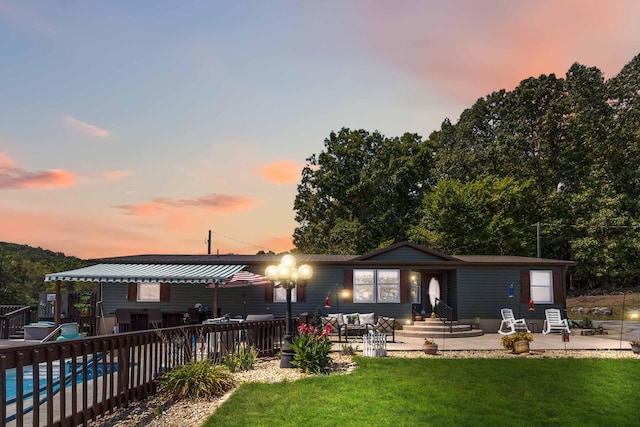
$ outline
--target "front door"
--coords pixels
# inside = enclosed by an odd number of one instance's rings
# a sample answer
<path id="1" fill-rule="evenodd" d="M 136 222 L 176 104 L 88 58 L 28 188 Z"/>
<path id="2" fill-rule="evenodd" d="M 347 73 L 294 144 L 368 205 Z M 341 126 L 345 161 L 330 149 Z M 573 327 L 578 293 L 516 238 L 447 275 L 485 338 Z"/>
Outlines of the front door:
<path id="1" fill-rule="evenodd" d="M 433 313 L 435 310 L 435 302 L 436 298 L 444 300 L 443 295 L 443 273 L 423 272 L 423 297 L 424 305 L 429 313 Z"/>

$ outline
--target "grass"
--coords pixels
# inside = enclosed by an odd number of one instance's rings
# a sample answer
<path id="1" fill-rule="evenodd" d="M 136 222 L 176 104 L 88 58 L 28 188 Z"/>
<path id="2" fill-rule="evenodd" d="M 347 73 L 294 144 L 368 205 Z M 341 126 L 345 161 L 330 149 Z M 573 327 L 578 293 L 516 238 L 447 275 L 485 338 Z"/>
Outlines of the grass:
<path id="1" fill-rule="evenodd" d="M 245 383 L 206 422 L 205 426 L 298 426 L 302 425 L 325 426 L 457 426 L 566 426 L 637 425 L 637 408 L 640 403 L 637 386 L 640 375 L 640 364 L 634 359 L 534 359 L 527 358 L 499 359 L 378 359 L 358 358 L 359 368 L 351 375 L 317 376 L 293 382 L 272 384 Z"/>

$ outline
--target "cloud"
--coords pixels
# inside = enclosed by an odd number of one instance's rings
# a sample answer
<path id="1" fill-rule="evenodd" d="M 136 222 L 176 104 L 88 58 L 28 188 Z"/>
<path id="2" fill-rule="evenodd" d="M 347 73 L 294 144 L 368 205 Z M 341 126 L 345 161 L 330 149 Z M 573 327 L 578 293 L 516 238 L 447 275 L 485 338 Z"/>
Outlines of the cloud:
<path id="1" fill-rule="evenodd" d="M 90 137 L 99 138 L 107 138 L 111 135 L 107 130 L 88 123 L 82 121 L 70 115 L 66 115 L 64 118 L 66 124 L 72 129 L 77 132 L 85 135 Z"/>
<path id="2" fill-rule="evenodd" d="M 262 178 L 269 182 L 280 185 L 294 183 L 300 179 L 301 173 L 301 167 L 298 163 L 288 160 L 281 160 L 275 162 L 269 163 L 262 166 L 259 171 Z"/>
<path id="3" fill-rule="evenodd" d="M 132 175 L 134 173 L 133 172 L 125 170 L 113 170 L 111 171 L 107 171 L 103 173 L 104 178 L 108 181 L 115 181 L 120 180 Z"/>
<path id="4" fill-rule="evenodd" d="M 562 77 L 574 61 L 597 67 L 611 75 L 618 72 L 637 52 L 638 33 L 635 29 L 639 8 L 633 1 L 622 0 L 614 4 L 603 2 L 588 2 L 588 8 L 583 0 L 541 0 L 534 2 L 493 1 L 485 2 L 459 0 L 442 3 L 405 1 L 398 3 L 378 2 L 362 11 L 360 25 L 374 54 L 444 94 L 462 102 L 469 102 L 500 89 L 513 89 L 522 79 L 553 73 Z M 385 25 L 370 25 L 371 22 L 385 22 Z"/>
<path id="5" fill-rule="evenodd" d="M 71 173 L 64 170 L 54 169 L 46 171 L 36 172 L 29 172 L 22 169 L 10 158 L 5 153 L 0 153 L 0 189 L 24 189 L 55 188 L 62 188 L 74 186 L 77 178 Z"/>
<path id="6" fill-rule="evenodd" d="M 225 213 L 234 213 L 250 209 L 259 204 L 258 200 L 252 198 L 220 194 L 210 194 L 201 198 L 185 199 L 161 198 L 155 199 L 150 203 L 135 205 L 121 205 L 116 207 L 132 215 L 142 217 L 150 217 L 154 216 L 160 211 L 165 209 L 172 210 L 176 208 L 192 208 L 210 210 Z"/>

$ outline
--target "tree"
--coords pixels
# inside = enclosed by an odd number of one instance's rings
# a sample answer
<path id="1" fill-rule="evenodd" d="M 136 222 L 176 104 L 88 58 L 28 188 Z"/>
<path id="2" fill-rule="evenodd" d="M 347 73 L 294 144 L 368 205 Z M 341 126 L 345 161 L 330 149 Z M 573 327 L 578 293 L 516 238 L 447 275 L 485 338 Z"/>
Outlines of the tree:
<path id="1" fill-rule="evenodd" d="M 424 190 L 430 186 L 431 151 L 419 135 L 406 133 L 401 138 L 388 138 L 377 132 L 370 133 L 364 130 L 353 131 L 344 127 L 338 133 L 332 132 L 325 142 L 325 151 L 308 158 L 295 201 L 296 220 L 299 224 L 294 233 L 294 243 L 297 249 L 304 252 L 327 253 L 364 253 L 378 247 L 383 242 L 406 240 L 408 228 L 417 220 L 415 214 L 420 204 Z"/>
<path id="2" fill-rule="evenodd" d="M 500 178 L 489 176 L 483 179 L 467 182 L 452 180 L 441 180 L 435 188 L 424 197 L 421 214 L 421 222 L 410 229 L 411 240 L 448 253 L 474 254 L 534 255 L 535 251 L 535 240 L 532 233 L 532 225 L 537 215 L 535 205 L 536 195 L 533 180 L 518 181 L 513 178 Z"/>

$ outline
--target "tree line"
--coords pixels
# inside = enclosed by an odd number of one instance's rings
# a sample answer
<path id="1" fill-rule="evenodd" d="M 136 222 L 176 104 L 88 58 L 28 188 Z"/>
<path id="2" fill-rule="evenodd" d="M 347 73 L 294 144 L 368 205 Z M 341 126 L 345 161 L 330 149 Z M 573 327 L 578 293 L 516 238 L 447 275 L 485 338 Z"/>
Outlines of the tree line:
<path id="1" fill-rule="evenodd" d="M 55 283 L 44 281 L 45 275 L 51 273 L 71 270 L 87 266 L 87 262 L 75 257 L 66 256 L 62 253 L 52 251 L 19 244 L 0 242 L 0 305 L 20 305 L 37 306 L 39 292 L 52 292 L 55 288 Z M 74 290 L 75 282 L 65 282 L 66 290 Z"/>
<path id="2" fill-rule="evenodd" d="M 297 251 L 311 253 L 361 254 L 401 240 L 410 240 L 450 254 L 478 254 L 536 256 L 536 231 L 539 223 L 541 257 L 576 261 L 578 265 L 570 270 L 570 286 L 577 288 L 634 286 L 640 277 L 640 265 L 637 260 L 640 244 L 640 61 L 639 54 L 613 78 L 606 80 L 599 69 L 574 63 L 563 78 L 552 74 L 524 79 L 513 91 L 499 90 L 479 99 L 453 123 L 447 118 L 427 139 L 409 132 L 399 137 L 387 137 L 376 131 L 342 129 L 325 139 L 323 151 L 306 159 L 294 206 L 298 225 L 293 236 Z"/>

